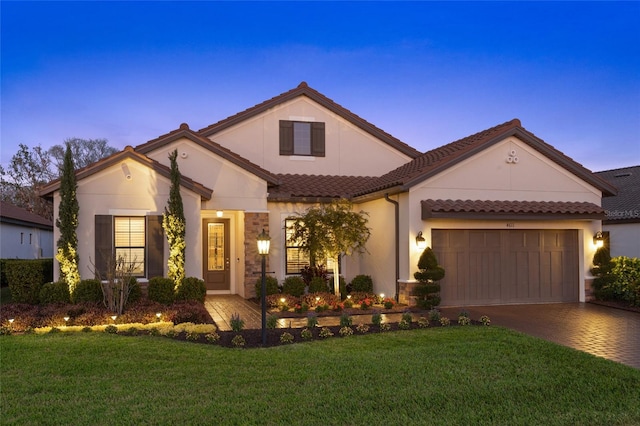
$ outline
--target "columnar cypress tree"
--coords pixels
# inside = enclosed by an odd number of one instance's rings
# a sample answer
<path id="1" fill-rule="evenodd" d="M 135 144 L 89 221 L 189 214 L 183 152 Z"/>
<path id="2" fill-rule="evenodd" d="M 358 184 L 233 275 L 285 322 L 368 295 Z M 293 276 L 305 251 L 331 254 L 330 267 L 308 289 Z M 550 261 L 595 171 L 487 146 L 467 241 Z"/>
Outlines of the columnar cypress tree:
<path id="1" fill-rule="evenodd" d="M 180 190 L 180 180 L 181 176 L 177 162 L 177 149 L 168 155 L 171 163 L 171 185 L 168 203 L 163 216 L 163 227 L 167 236 L 170 252 L 168 262 L 168 276 L 174 281 L 176 292 L 181 285 L 185 277 L 185 236 L 186 224 Z"/>
<path id="2" fill-rule="evenodd" d="M 56 259 L 58 260 L 60 268 L 60 279 L 68 284 L 70 295 L 73 295 L 76 284 L 80 282 L 80 277 L 78 269 L 77 238 L 76 230 L 78 225 L 78 220 L 79 206 L 76 195 L 77 186 L 74 163 L 70 146 L 67 144 L 62 168 L 60 191 L 60 201 L 58 215 L 56 219 L 56 225 L 60 231 L 60 236 L 57 242 L 57 250 Z"/>

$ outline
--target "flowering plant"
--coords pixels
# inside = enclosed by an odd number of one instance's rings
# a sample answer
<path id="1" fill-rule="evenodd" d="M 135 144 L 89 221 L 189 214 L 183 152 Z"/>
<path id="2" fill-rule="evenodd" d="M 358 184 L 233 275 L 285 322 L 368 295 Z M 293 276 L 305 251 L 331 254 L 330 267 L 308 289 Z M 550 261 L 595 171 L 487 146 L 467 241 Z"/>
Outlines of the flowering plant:
<path id="1" fill-rule="evenodd" d="M 360 305 L 362 310 L 366 310 L 372 307 L 373 305 L 373 300 L 369 298 L 366 298 L 360 301 Z"/>
<path id="2" fill-rule="evenodd" d="M 396 303 L 394 299 L 389 297 L 387 297 L 383 300 L 383 304 L 386 310 L 387 309 L 392 309 L 395 305 Z"/>

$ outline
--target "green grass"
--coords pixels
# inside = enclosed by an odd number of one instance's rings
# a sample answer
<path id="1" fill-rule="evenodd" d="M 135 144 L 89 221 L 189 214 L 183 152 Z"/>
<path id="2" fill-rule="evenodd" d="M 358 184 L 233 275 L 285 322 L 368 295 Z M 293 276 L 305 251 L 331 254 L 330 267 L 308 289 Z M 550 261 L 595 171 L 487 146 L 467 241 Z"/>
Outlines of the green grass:
<path id="1" fill-rule="evenodd" d="M 230 349 L 149 336 L 128 337 L 98 333 L 62 333 L 51 335 L 0 336 L 2 424 L 273 424 L 357 425 L 361 424 L 444 425 L 490 424 L 503 425 L 640 425 L 640 371 L 626 366 L 497 327 L 453 327 L 356 336 L 255 350 Z"/>

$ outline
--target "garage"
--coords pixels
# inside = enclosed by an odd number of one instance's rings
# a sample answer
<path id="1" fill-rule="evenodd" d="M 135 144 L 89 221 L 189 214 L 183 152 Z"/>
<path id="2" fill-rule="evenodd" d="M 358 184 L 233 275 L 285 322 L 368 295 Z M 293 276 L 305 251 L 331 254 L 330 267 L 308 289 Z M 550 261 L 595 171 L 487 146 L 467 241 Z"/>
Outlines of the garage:
<path id="1" fill-rule="evenodd" d="M 447 274 L 441 282 L 442 306 L 485 305 L 530 303 L 571 302 L 579 301 L 579 285 L 578 230 L 504 230 L 432 229 L 432 247 Z"/>

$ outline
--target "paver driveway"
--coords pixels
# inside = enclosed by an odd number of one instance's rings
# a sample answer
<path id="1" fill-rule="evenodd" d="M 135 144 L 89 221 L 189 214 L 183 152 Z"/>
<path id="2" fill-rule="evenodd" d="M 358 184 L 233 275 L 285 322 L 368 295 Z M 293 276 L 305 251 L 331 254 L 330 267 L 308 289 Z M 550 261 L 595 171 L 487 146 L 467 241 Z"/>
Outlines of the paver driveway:
<path id="1" fill-rule="evenodd" d="M 482 315 L 489 315 L 492 325 L 502 326 L 598 356 L 602 357 L 640 369 L 640 313 L 626 311 L 588 303 L 561 303 L 557 304 L 513 305 L 474 307 L 465 308 L 473 319 L 477 319 Z M 443 308 L 442 312 L 451 318 L 456 318 L 462 308 Z"/>

